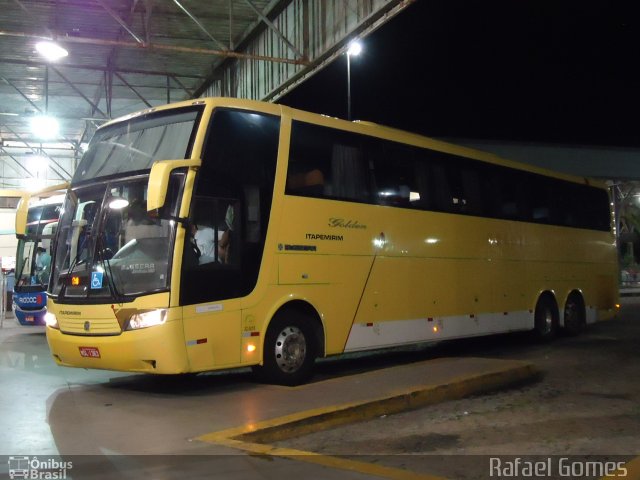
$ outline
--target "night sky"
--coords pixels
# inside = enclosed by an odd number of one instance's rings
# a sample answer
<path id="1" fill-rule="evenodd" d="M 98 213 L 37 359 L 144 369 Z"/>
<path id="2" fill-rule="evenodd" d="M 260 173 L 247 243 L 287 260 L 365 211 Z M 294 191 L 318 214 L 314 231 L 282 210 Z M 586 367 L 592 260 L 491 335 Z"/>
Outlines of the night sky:
<path id="1" fill-rule="evenodd" d="M 631 1 L 502 0 L 504 1 L 419 0 L 362 41 L 365 49 L 361 56 L 352 59 L 352 118 L 372 121 L 437 137 L 552 143 L 569 145 L 640 146 L 638 113 L 640 105 L 640 30 L 638 13 Z M 282 104 L 346 119 L 346 59 L 343 55 L 322 71 L 281 99 Z"/>

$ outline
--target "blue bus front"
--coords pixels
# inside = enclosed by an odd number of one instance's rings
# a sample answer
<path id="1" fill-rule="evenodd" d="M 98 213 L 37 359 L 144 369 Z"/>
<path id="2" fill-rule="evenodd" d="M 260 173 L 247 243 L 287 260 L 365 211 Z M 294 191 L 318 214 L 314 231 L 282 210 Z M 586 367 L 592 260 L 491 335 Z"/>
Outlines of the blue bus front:
<path id="1" fill-rule="evenodd" d="M 52 203 L 29 208 L 27 219 L 27 227 L 24 235 L 19 236 L 16 258 L 16 270 L 13 300 L 15 316 L 21 325 L 45 325 L 44 318 L 46 311 L 47 298 L 46 294 L 51 270 L 51 257 L 52 243 L 56 230 L 60 213 L 61 203 Z"/>

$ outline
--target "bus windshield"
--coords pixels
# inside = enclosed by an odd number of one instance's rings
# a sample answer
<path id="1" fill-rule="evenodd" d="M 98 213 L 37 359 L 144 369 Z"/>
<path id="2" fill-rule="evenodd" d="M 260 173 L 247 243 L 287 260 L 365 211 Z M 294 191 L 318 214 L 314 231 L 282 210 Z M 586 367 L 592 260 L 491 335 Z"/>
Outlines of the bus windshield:
<path id="1" fill-rule="evenodd" d="M 50 272 L 51 248 L 51 242 L 56 232 L 61 205 L 59 202 L 30 208 L 28 212 L 25 236 L 19 240 L 16 262 L 16 291 L 20 291 L 22 287 L 38 285 L 47 286 Z"/>
<path id="2" fill-rule="evenodd" d="M 138 117 L 108 126 L 96 132 L 72 179 L 72 186 L 85 180 L 95 180 L 102 177 L 139 171 L 149 170 L 156 160 L 186 159 L 201 107 L 190 107 L 182 109 L 174 110 L 169 113 L 161 112 Z"/>
<path id="3" fill-rule="evenodd" d="M 150 168 L 155 161 L 188 158 L 201 107 L 190 107 L 169 112 L 158 112 L 108 126 L 96 133 L 72 180 L 72 188 L 65 201 L 53 263 L 53 273 L 49 293 L 73 300 L 92 299 L 99 303 L 107 298 L 115 301 L 168 289 L 175 228 L 175 221 L 184 179 L 182 173 L 174 172 L 170 180 L 167 204 L 153 218 L 147 214 L 147 187 Z M 81 186 L 84 180 L 91 180 L 91 185 Z"/>
<path id="4" fill-rule="evenodd" d="M 165 290 L 169 287 L 169 271 L 176 223 L 165 215 L 153 217 L 148 214 L 146 208 L 146 193 L 148 177 L 139 176 L 78 189 L 68 195 L 63 215 L 60 220 L 59 235 L 54 262 L 51 293 L 69 298 L 119 299 Z M 176 195 L 172 195 L 170 209 L 177 201 Z"/>

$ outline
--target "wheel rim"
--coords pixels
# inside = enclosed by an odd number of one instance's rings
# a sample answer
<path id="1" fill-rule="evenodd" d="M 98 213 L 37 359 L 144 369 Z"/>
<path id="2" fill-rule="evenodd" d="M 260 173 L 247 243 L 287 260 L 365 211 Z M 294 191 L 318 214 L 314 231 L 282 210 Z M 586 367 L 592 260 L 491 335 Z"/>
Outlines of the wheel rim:
<path id="1" fill-rule="evenodd" d="M 301 330 L 294 326 L 288 326 L 279 333 L 275 343 L 275 351 L 276 363 L 283 372 L 291 373 L 297 371 L 303 364 L 306 357 L 307 349 L 305 336 Z"/>
<path id="2" fill-rule="evenodd" d="M 551 332 L 553 327 L 553 314 L 551 310 L 550 309 L 546 309 L 544 313 L 543 322 L 543 334 L 547 334 Z"/>
<path id="3" fill-rule="evenodd" d="M 579 317 L 577 305 L 573 302 L 568 302 L 565 308 L 565 324 L 571 326 L 577 326 L 579 323 Z"/>

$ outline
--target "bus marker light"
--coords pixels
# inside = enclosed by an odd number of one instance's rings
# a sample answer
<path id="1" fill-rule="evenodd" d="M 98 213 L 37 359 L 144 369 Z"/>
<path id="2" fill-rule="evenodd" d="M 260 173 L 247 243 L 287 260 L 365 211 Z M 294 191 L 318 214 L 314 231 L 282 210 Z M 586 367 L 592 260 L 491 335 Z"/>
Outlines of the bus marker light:
<path id="1" fill-rule="evenodd" d="M 438 333 L 439 329 L 437 326 L 434 326 L 433 328 L 433 332 L 436 333 Z"/>
<path id="2" fill-rule="evenodd" d="M 247 345 L 247 351 L 250 353 L 254 352 L 256 350 L 256 346 L 254 344 L 251 344 Z"/>

